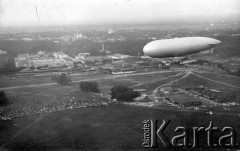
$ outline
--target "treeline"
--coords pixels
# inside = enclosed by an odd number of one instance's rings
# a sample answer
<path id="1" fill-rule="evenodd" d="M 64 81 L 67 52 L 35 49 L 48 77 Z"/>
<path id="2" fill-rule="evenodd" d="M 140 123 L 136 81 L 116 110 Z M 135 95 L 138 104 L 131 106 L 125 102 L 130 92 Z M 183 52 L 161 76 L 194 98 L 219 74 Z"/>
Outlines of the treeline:
<path id="1" fill-rule="evenodd" d="M 239 76 L 240 78 L 240 68 L 236 71 L 232 71 L 232 70 L 228 68 L 230 67 L 226 67 L 223 63 L 213 63 L 207 60 L 204 60 L 200 59 L 195 62 L 191 63 L 192 64 L 199 65 L 203 65 L 204 63 L 208 63 L 206 64 L 211 65 L 220 69 L 224 71 L 228 74 L 230 75 Z"/>
<path id="2" fill-rule="evenodd" d="M 216 36 L 218 37 L 214 37 L 222 42 L 222 43 L 216 47 L 214 53 L 220 55 L 222 57 L 240 57 L 240 36 Z"/>
<path id="3" fill-rule="evenodd" d="M 62 51 L 70 55 L 70 56 L 74 56 L 81 52 L 89 52 L 93 55 L 103 55 L 105 54 L 98 51 L 102 49 L 101 43 L 93 42 L 90 40 L 80 40 L 74 41 L 70 44 L 66 43 L 55 43 L 52 41 L 32 41 L 10 40 L 6 40 L 4 41 L 0 41 L 0 49 L 1 49 L 8 52 L 7 53 L 13 57 L 16 57 L 18 54 L 23 53 L 35 53 L 39 51 L 53 52 L 54 51 Z M 149 42 L 151 40 L 135 39 L 136 40 L 131 39 L 133 40 L 122 41 L 106 42 L 105 45 L 105 50 L 109 50 L 114 53 L 120 53 L 130 55 L 141 55 L 143 54 L 142 50 L 145 44 Z M 240 47 L 239 43 L 240 39 L 240 36 L 216 36 L 218 37 L 213 37 L 221 41 L 223 42 L 215 48 L 215 54 L 219 54 L 220 56 L 227 57 L 240 56 L 240 50 L 239 52 Z"/>
<path id="4" fill-rule="evenodd" d="M 112 87 L 110 91 L 111 91 L 111 99 L 115 99 L 119 101 L 131 102 L 132 101 L 136 98 L 140 96 L 140 94 L 138 91 L 134 91 L 133 89 L 123 85 L 116 85 Z M 79 83 L 79 89 L 83 92 L 87 92 L 87 93 L 91 92 L 96 93 L 101 93 L 101 91 L 97 82 L 93 81 L 83 81 Z M 70 84 L 68 83 L 72 82 L 69 74 L 65 72 L 62 73 L 57 75 L 52 76 L 51 79 L 60 84 L 65 85 Z"/>
<path id="5" fill-rule="evenodd" d="M 4 50 L 2 51 L 7 51 L 8 55 L 15 57 L 19 54 L 22 53 L 35 53 L 39 51 L 43 51 L 43 50 L 47 52 L 56 51 L 58 50 L 59 46 L 58 44 L 51 41 L 32 41 L 14 40 L 3 40 L 5 41 L 0 41 L 0 49 Z"/>
<path id="6" fill-rule="evenodd" d="M 23 53 L 35 53 L 39 51 L 53 52 L 62 51 L 66 53 L 71 56 L 74 56 L 81 52 L 88 52 L 92 54 L 90 55 L 103 55 L 105 54 L 98 51 L 102 49 L 102 45 L 101 43 L 93 42 L 90 40 L 80 40 L 74 41 L 71 43 L 55 43 L 52 41 L 32 41 L 10 40 L 3 40 L 5 41 L 0 41 L 0 49 L 1 49 L 8 52 L 7 53 L 13 57 L 16 57 L 18 54 Z M 105 45 L 105 50 L 109 50 L 114 53 L 120 53 L 130 55 L 139 55 L 143 54 L 142 49 L 145 44 L 149 42 L 148 40 L 127 40 L 129 41 L 124 41 L 106 42 Z"/>
<path id="7" fill-rule="evenodd" d="M 14 58 L 12 58 L 12 57 L 8 55 L 7 58 L 9 59 L 7 59 L 3 57 L 0 58 L 1 59 L 3 60 L 0 60 L 0 74 L 11 73 L 17 72 L 21 70 L 23 68 L 16 68 L 14 60 Z"/>
<path id="8" fill-rule="evenodd" d="M 140 96 L 140 93 L 138 91 L 134 91 L 133 89 L 123 85 L 116 85 L 112 87 L 110 91 L 111 91 L 111 99 L 116 99 L 117 101 L 130 102 L 134 101 L 134 99 Z M 91 93 L 101 93 L 101 91 L 97 82 L 91 81 L 83 81 L 79 83 L 79 88 L 82 92 Z M 10 101 L 4 91 L 0 91 L 0 107 L 2 106 L 6 106 L 10 104 Z M 64 76 L 62 76 L 63 75 L 62 73 L 59 77 L 59 78 L 63 78 Z M 67 83 L 61 83 L 65 85 Z M 67 76 L 66 77 L 65 75 L 66 79 L 67 77 Z"/>
<path id="9" fill-rule="evenodd" d="M 110 51 L 113 53 L 119 53 L 129 55 L 143 55 L 143 51 L 142 50 L 145 44 L 146 44 L 150 41 L 148 40 L 129 40 L 125 41 L 104 42 L 105 49 Z M 98 51 L 102 49 L 102 43 L 93 42 L 89 40 L 79 40 L 77 41 L 72 42 L 72 44 L 68 45 L 61 44 L 61 48 L 59 50 L 64 52 L 71 56 L 74 56 L 81 52 L 87 52 L 92 54 L 90 55 L 104 55 L 107 53 Z"/>
<path id="10" fill-rule="evenodd" d="M 112 87 L 110 91 L 111 91 L 111 99 L 115 99 L 119 101 L 130 102 L 134 101 L 134 98 L 136 98 L 140 96 L 140 93 L 138 91 L 134 91 L 133 89 L 123 85 L 116 85 Z M 79 85 L 79 89 L 83 92 L 88 92 L 99 93 L 102 91 L 99 88 L 98 84 L 97 82 L 89 81 L 81 81 Z"/>
<path id="11" fill-rule="evenodd" d="M 5 106 L 9 104 L 9 101 L 5 93 L 6 92 L 0 91 L 0 106 Z"/>

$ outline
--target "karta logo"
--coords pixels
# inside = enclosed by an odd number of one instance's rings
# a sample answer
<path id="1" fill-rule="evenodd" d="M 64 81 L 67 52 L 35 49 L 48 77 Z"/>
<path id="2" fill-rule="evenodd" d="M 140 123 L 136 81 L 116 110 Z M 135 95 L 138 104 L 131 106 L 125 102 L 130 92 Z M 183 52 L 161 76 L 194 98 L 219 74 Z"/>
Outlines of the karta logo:
<path id="1" fill-rule="evenodd" d="M 141 123 L 143 123 L 144 136 L 142 146 L 146 148 L 155 148 L 159 146 L 158 142 L 161 142 L 161 145 L 168 147 L 191 147 L 195 148 L 199 147 L 199 134 L 201 133 L 205 133 L 206 137 L 206 142 L 207 147 L 211 148 L 220 147 L 225 147 L 229 148 L 234 147 L 238 147 L 237 138 L 236 132 L 234 128 L 227 126 L 220 129 L 217 127 L 213 126 L 213 122 L 211 121 L 210 121 L 208 126 L 206 127 L 194 127 L 188 128 L 181 126 L 176 127 L 174 131 L 172 132 L 177 135 L 175 135 L 169 139 L 169 135 L 167 138 L 165 132 L 165 131 L 170 123 L 172 121 L 168 120 L 168 121 L 163 120 L 162 124 L 158 127 L 158 120 L 145 120 Z M 217 132 L 220 136 L 217 141 L 213 139 L 215 133 L 215 136 Z M 192 134 L 192 137 L 189 136 L 189 134 Z"/>

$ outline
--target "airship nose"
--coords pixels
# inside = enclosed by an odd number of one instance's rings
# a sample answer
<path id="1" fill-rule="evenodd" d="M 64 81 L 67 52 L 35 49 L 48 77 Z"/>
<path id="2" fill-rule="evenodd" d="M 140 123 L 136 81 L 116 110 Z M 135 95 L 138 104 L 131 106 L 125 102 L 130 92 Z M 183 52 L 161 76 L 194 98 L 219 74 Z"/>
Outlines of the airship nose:
<path id="1" fill-rule="evenodd" d="M 152 49 L 149 44 L 146 44 L 143 49 L 143 53 L 146 55 L 150 55 L 152 50 Z"/>
<path id="2" fill-rule="evenodd" d="M 210 46 L 211 45 L 217 45 L 221 43 L 221 41 L 211 38 Z"/>
<path id="3" fill-rule="evenodd" d="M 146 56 L 147 54 L 147 52 L 148 50 L 146 46 L 148 45 L 145 45 L 143 49 L 143 52 Z"/>

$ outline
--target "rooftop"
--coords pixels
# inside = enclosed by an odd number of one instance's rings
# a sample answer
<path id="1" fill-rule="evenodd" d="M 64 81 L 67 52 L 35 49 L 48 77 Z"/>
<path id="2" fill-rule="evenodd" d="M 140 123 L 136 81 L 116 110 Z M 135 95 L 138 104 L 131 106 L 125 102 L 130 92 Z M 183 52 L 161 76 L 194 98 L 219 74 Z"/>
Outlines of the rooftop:
<path id="1" fill-rule="evenodd" d="M 0 54 L 6 54 L 8 52 L 1 50 L 0 49 Z"/>

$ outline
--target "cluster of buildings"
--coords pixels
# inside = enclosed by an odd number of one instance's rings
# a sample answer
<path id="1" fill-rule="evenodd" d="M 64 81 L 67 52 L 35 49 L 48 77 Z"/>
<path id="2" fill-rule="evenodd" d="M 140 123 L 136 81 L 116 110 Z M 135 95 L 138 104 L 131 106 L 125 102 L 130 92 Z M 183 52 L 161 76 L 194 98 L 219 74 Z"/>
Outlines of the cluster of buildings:
<path id="1" fill-rule="evenodd" d="M 134 57 L 132 56 L 121 54 L 111 54 L 103 56 L 91 56 L 90 53 L 80 53 L 74 58 L 78 61 L 74 63 L 75 68 L 82 71 L 83 72 L 94 71 L 103 73 L 107 73 L 120 74 L 134 72 L 134 70 L 133 65 L 129 65 L 127 59 Z"/>
<path id="2" fill-rule="evenodd" d="M 180 65 L 181 64 L 185 64 L 187 66 L 196 66 L 196 68 L 201 67 L 205 70 L 208 71 L 212 72 L 216 72 L 224 74 L 236 75 L 239 76 L 240 68 L 240 57 L 222 58 L 218 58 L 210 55 L 208 56 L 204 56 L 201 58 L 197 59 L 193 60 L 195 59 L 181 61 Z"/>
<path id="3" fill-rule="evenodd" d="M 50 52 L 40 51 L 36 53 L 19 54 L 15 59 L 15 63 L 16 67 L 20 67 L 25 68 L 22 72 L 27 72 L 33 70 L 44 72 L 51 71 L 56 71 L 60 70 L 61 71 L 80 72 L 83 74 L 120 74 L 131 73 L 139 71 L 149 71 L 156 70 L 162 62 L 146 57 L 132 56 L 121 54 L 111 54 L 99 56 L 93 56 L 89 53 L 78 53 L 75 57 L 71 57 L 66 54 L 62 52 Z"/>
<path id="4" fill-rule="evenodd" d="M 164 99 L 172 104 L 182 107 L 198 107 L 202 105 L 202 103 L 198 98 L 194 97 L 191 95 L 186 94 L 185 91 L 180 90 L 182 89 L 177 89 L 170 87 L 162 87 L 159 91 L 158 95 Z"/>
<path id="5" fill-rule="evenodd" d="M 73 65 L 73 62 L 77 61 L 66 54 L 62 52 L 50 52 L 40 51 L 36 53 L 33 53 L 19 54 L 17 58 L 15 58 L 15 66 L 18 67 L 28 67 L 26 68 L 33 67 L 60 67 L 64 65 L 71 66 L 69 65 Z"/>
<path id="6" fill-rule="evenodd" d="M 84 72 L 102 71 L 104 73 L 111 73 L 116 74 L 125 73 L 129 73 L 134 71 L 133 65 L 130 64 L 126 62 L 126 59 L 131 58 L 132 56 L 120 54 L 113 54 L 101 56 L 93 56 L 89 54 L 91 53 L 80 53 L 73 58 L 62 52 L 50 52 L 40 51 L 36 53 L 32 53 L 20 54 L 15 59 L 15 63 L 16 67 L 22 67 L 28 69 L 34 69 L 49 70 L 59 68 L 59 69 L 63 68 L 67 68 Z"/>
<path id="7" fill-rule="evenodd" d="M 199 86 L 197 87 L 187 88 L 185 89 L 186 91 L 198 96 L 199 97 L 209 100 L 211 100 L 219 104 L 223 104 L 222 105 L 226 104 L 230 104 L 234 102 L 236 103 L 234 104 L 239 104 L 240 100 L 240 95 L 238 94 L 228 94 L 219 90 L 213 89 L 208 88 L 203 86 Z"/>
<path id="8" fill-rule="evenodd" d="M 240 95 L 236 94 L 228 94 L 224 92 L 214 89 L 209 88 L 202 86 L 192 87 L 188 87 L 184 89 L 178 89 L 168 86 L 159 89 L 157 95 L 161 98 L 170 103 L 176 105 L 180 107 L 193 107 L 197 108 L 209 106 L 224 105 L 224 106 L 239 105 L 240 99 Z"/>
<path id="9" fill-rule="evenodd" d="M 240 58 L 238 57 L 234 57 L 226 59 L 221 59 L 211 60 L 209 64 L 207 65 L 211 65 L 214 69 L 218 70 L 218 72 L 226 74 L 232 74 L 236 73 L 240 71 Z"/>
<path id="10" fill-rule="evenodd" d="M 157 95 L 167 101 L 175 105 L 182 107 L 198 107 L 196 108 L 210 106 L 223 105 L 227 106 L 234 105 L 239 105 L 240 97 L 240 95 L 227 94 L 227 93 L 219 91 L 219 90 L 209 88 L 202 86 L 198 86 L 196 87 L 188 87 L 184 89 L 178 89 L 170 87 L 163 87 L 158 91 Z"/>
<path id="11" fill-rule="evenodd" d="M 7 52 L 0 49 L 0 55 L 3 55 L 7 53 Z"/>

